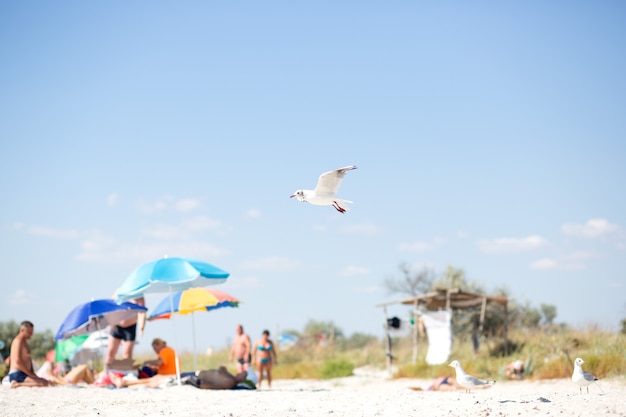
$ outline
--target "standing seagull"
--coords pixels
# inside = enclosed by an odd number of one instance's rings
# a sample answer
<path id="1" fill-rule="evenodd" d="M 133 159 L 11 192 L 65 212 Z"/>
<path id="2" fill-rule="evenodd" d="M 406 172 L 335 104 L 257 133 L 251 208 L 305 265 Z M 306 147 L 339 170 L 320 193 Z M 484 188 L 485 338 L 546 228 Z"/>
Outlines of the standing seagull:
<path id="1" fill-rule="evenodd" d="M 481 380 L 465 373 L 465 372 L 458 361 L 454 359 L 448 366 L 455 368 L 457 382 L 466 389 L 466 393 L 470 392 L 471 388 L 475 388 L 479 386 L 493 385 L 496 382 L 493 380 Z"/>
<path id="2" fill-rule="evenodd" d="M 582 364 L 585 363 L 581 358 L 576 358 L 574 364 L 574 370 L 571 378 L 573 382 L 579 386 L 579 390 L 582 395 L 582 386 L 587 386 L 587 393 L 589 393 L 589 385 L 598 380 L 599 379 L 588 372 L 582 370 Z"/>
<path id="3" fill-rule="evenodd" d="M 335 195 L 338 190 L 347 171 L 357 169 L 354 165 L 349 166 L 326 172 L 320 175 L 315 190 L 300 189 L 293 193 L 290 198 L 296 197 L 301 202 L 307 202 L 316 205 L 332 205 L 335 209 L 341 213 L 345 213 L 348 208 L 345 203 L 352 203 L 352 201 L 340 199 Z"/>

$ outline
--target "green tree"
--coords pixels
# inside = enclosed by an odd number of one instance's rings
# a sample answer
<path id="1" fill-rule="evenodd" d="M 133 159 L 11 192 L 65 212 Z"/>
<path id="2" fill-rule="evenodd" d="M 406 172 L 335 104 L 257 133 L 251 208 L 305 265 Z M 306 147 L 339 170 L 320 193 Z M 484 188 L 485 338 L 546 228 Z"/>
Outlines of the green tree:
<path id="1" fill-rule="evenodd" d="M 541 313 L 538 309 L 533 307 L 528 303 L 524 304 L 526 305 L 520 307 L 520 321 L 522 326 L 530 329 L 534 329 L 538 327 L 542 317 Z"/>
<path id="2" fill-rule="evenodd" d="M 302 333 L 302 336 L 310 343 L 315 344 L 319 340 L 322 335 L 326 340 L 331 341 L 337 338 L 343 337 L 343 331 L 338 327 L 331 321 L 317 321 L 310 319 L 306 324 Z"/>
<path id="3" fill-rule="evenodd" d="M 553 323 L 557 315 L 557 310 L 556 306 L 552 305 L 545 304 L 541 304 L 540 307 L 541 313 L 543 317 L 543 321 L 550 327 Z"/>

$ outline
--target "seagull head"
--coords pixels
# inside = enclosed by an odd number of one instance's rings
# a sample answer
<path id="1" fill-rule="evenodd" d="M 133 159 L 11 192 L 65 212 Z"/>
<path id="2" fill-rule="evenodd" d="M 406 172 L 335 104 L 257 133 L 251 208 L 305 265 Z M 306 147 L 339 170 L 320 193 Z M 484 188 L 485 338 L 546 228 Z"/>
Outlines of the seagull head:
<path id="1" fill-rule="evenodd" d="M 305 201 L 304 197 L 304 193 L 301 189 L 296 191 L 289 197 L 291 198 L 296 197 L 298 201 L 302 201 L 301 202 Z"/>
<path id="2" fill-rule="evenodd" d="M 581 366 L 584 362 L 585 363 L 583 359 L 579 358 L 576 358 L 575 361 L 575 365 Z"/>
<path id="3" fill-rule="evenodd" d="M 456 360 L 455 360 L 451 362 L 448 366 L 452 367 L 456 369 L 460 368 L 460 363 Z"/>

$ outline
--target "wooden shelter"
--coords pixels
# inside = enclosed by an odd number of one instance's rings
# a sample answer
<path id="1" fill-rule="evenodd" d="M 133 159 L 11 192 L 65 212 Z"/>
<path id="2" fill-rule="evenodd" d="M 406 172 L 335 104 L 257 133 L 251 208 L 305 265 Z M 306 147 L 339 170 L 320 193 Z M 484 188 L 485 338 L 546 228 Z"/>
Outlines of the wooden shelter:
<path id="1" fill-rule="evenodd" d="M 376 307 L 383 307 L 387 361 L 387 369 L 391 369 L 391 351 L 387 310 L 387 306 L 395 304 L 400 304 L 413 306 L 412 315 L 416 324 L 421 310 L 460 310 L 480 308 L 479 332 L 482 332 L 486 313 L 486 307 L 488 303 L 495 303 L 502 306 L 504 310 L 503 336 L 504 342 L 504 354 L 508 355 L 507 326 L 507 310 L 508 298 L 501 296 L 494 296 L 464 291 L 458 288 L 450 288 L 438 287 L 434 291 L 416 296 L 379 304 Z M 413 363 L 417 362 L 417 348 L 418 326 L 413 326 Z"/>

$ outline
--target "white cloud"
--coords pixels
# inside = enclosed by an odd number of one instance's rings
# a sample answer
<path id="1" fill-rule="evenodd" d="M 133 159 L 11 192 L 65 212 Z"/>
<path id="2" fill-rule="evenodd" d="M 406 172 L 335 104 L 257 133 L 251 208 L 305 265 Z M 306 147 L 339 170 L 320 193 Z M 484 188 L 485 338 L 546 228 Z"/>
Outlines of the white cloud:
<path id="1" fill-rule="evenodd" d="M 557 261 L 554 260 L 549 258 L 543 258 L 545 259 L 540 259 L 531 263 L 530 265 L 530 269 L 537 270 L 550 270 L 555 269 L 559 266 L 558 265 Z"/>
<path id="2" fill-rule="evenodd" d="M 242 268 L 249 269 L 271 271 L 285 271 L 294 270 L 300 268 L 301 262 L 297 260 L 291 259 L 285 257 L 276 256 L 272 256 L 249 261 L 242 262 Z"/>
<path id="3" fill-rule="evenodd" d="M 178 227 L 169 225 L 159 224 L 161 225 L 156 225 L 149 228 L 143 229 L 141 233 L 146 236 L 157 239 L 169 240 L 178 239 L 183 239 L 187 237 L 188 233 L 184 230 Z"/>
<path id="4" fill-rule="evenodd" d="M 604 219 L 590 219 L 584 224 L 564 224 L 561 228 L 562 233 L 568 236 L 590 238 L 595 238 L 619 231 L 619 226 L 610 223 Z"/>
<path id="5" fill-rule="evenodd" d="M 534 235 L 522 238 L 502 238 L 478 240 L 476 243 L 481 251 L 487 253 L 513 253 L 530 251 L 535 250 L 544 246 L 548 243 L 546 240 L 540 236 Z"/>
<path id="6" fill-rule="evenodd" d="M 180 212 L 185 213 L 195 210 L 200 207 L 201 204 L 199 200 L 190 198 L 186 198 L 188 199 L 181 199 L 176 202 L 175 205 L 176 210 Z"/>
<path id="7" fill-rule="evenodd" d="M 29 305 L 38 303 L 37 297 L 29 293 L 22 289 L 18 289 L 17 291 L 9 296 L 9 305 Z"/>
<path id="8" fill-rule="evenodd" d="M 447 241 L 443 238 L 439 237 L 434 237 L 431 242 L 420 241 L 408 243 L 402 243 L 398 245 L 398 250 L 408 252 L 420 253 L 430 251 L 435 249 L 443 245 Z"/>
<path id="9" fill-rule="evenodd" d="M 383 232 L 383 229 L 373 224 L 358 224 L 354 225 L 343 226 L 341 229 L 342 232 L 351 234 L 364 235 L 377 235 Z"/>
<path id="10" fill-rule="evenodd" d="M 601 256 L 596 253 L 592 251 L 576 251 L 578 252 L 573 252 L 563 257 L 564 259 L 572 261 L 583 261 L 591 259 L 599 258 Z"/>
<path id="11" fill-rule="evenodd" d="M 119 201 L 119 195 L 116 193 L 112 193 L 107 196 L 107 206 L 109 207 L 113 207 L 117 205 Z"/>
<path id="12" fill-rule="evenodd" d="M 81 243 L 81 250 L 76 257 L 79 261 L 99 263 L 115 263 L 126 262 L 141 263 L 151 260 L 160 258 L 166 255 L 186 257 L 201 259 L 216 259 L 227 255 L 229 251 L 206 242 L 190 239 L 180 241 L 172 240 L 161 242 L 137 243 L 121 242 L 111 237 L 104 235 L 98 231 L 94 231 L 85 239 Z"/>
<path id="13" fill-rule="evenodd" d="M 252 218 L 257 218 L 261 217 L 262 214 L 260 210 L 256 209 L 250 209 L 246 211 L 246 216 Z"/>
<path id="14" fill-rule="evenodd" d="M 342 269 L 339 274 L 340 276 L 347 277 L 362 276 L 367 275 L 370 273 L 369 269 L 362 267 L 351 265 Z"/>
<path id="15" fill-rule="evenodd" d="M 212 219 L 206 216 L 196 216 L 183 221 L 183 226 L 188 230 L 194 232 L 200 231 L 204 230 L 215 229 L 219 228 L 221 224 L 219 220 Z"/>
<path id="16" fill-rule="evenodd" d="M 575 257 L 578 255 L 574 255 L 574 257 L 567 256 L 563 256 L 558 259 L 546 258 L 540 259 L 533 262 L 528 267 L 533 270 L 581 270 L 586 268 L 586 265 L 580 261 L 582 259 Z"/>
<path id="17" fill-rule="evenodd" d="M 420 253 L 432 250 L 436 247 L 435 244 L 427 242 L 415 242 L 411 243 L 403 243 L 398 246 L 398 250 L 402 251 Z"/>
<path id="18" fill-rule="evenodd" d="M 59 239 L 75 239 L 80 236 L 79 232 L 73 229 L 57 229 L 41 226 L 30 226 L 27 230 L 29 234 L 33 235 Z"/>
<path id="19" fill-rule="evenodd" d="M 457 238 L 460 239 L 465 239 L 470 237 L 470 234 L 467 232 L 463 230 L 459 230 L 457 233 Z"/>
<path id="20" fill-rule="evenodd" d="M 136 203 L 136 207 L 138 211 L 144 214 L 154 214 L 165 210 L 173 198 L 171 196 L 167 196 L 159 200 L 154 201 L 150 202 L 140 199 Z"/>

